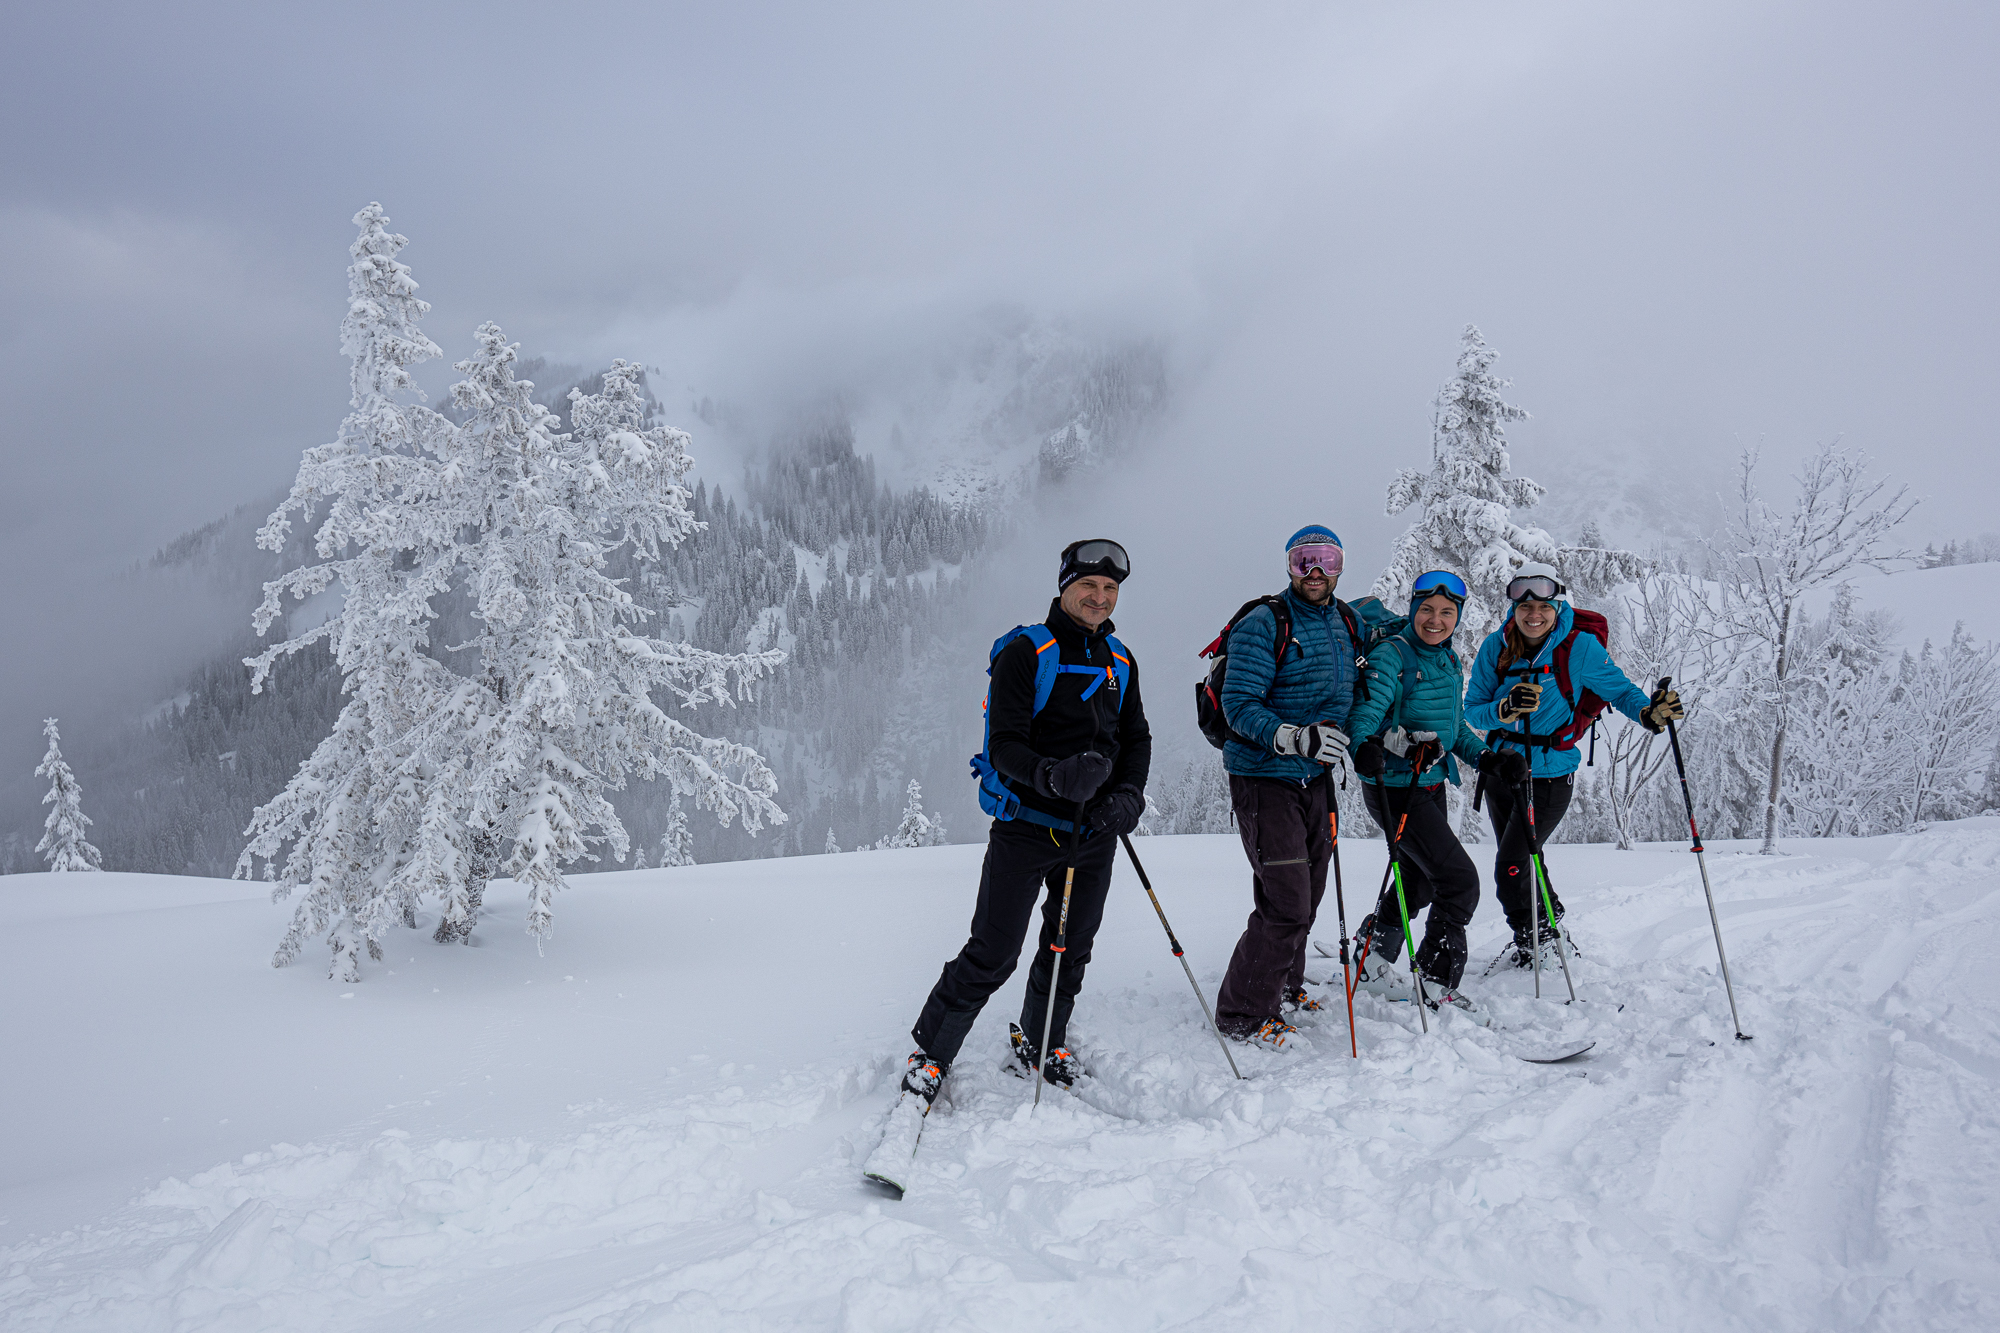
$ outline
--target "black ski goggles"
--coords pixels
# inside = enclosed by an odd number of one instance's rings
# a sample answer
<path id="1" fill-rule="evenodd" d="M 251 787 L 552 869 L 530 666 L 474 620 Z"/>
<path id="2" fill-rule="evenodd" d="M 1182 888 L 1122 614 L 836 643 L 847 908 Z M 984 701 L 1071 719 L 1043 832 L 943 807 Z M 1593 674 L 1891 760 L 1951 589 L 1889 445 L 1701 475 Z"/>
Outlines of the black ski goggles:
<path id="1" fill-rule="evenodd" d="M 1564 591 L 1562 585 L 1555 580 L 1546 576 L 1537 575 L 1512 579 L 1507 586 L 1506 595 L 1509 601 L 1517 603 L 1529 599 L 1545 602 L 1552 602 Z"/>
<path id="2" fill-rule="evenodd" d="M 1107 539 L 1092 539 L 1074 543 L 1063 551 L 1059 573 L 1059 587 L 1066 587 L 1078 578 L 1088 576 L 1105 576 L 1121 583 L 1130 575 L 1130 558 L 1122 545 Z"/>

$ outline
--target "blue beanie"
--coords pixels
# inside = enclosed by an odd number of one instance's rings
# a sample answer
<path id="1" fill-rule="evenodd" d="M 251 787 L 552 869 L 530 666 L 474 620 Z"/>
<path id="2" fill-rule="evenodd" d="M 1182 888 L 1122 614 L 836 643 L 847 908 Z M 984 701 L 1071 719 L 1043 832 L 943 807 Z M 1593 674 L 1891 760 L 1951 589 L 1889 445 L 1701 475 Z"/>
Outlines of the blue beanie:
<path id="1" fill-rule="evenodd" d="M 1338 547 L 1343 545 L 1338 536 L 1329 528 L 1319 525 L 1309 525 L 1296 531 L 1287 541 L 1285 548 L 1287 552 L 1301 545 L 1330 544 Z"/>

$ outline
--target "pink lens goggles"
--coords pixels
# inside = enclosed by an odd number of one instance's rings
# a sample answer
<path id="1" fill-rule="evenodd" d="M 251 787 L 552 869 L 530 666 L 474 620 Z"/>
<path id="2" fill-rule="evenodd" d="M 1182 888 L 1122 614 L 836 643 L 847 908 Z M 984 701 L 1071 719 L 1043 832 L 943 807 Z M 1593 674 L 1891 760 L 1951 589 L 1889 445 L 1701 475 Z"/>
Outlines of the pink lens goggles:
<path id="1" fill-rule="evenodd" d="M 1311 570 L 1317 568 L 1330 578 L 1337 578 L 1343 569 L 1343 552 L 1341 546 L 1329 544 L 1314 544 L 1295 547 L 1287 552 L 1288 569 L 1294 578 L 1305 578 Z"/>

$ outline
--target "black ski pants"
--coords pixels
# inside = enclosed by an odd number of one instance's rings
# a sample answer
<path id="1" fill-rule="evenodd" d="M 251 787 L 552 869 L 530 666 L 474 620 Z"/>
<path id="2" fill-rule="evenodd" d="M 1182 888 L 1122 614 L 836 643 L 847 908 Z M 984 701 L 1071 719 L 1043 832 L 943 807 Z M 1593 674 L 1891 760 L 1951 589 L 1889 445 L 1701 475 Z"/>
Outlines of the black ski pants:
<path id="1" fill-rule="evenodd" d="M 1217 1001 L 1217 1021 L 1226 1030 L 1242 1033 L 1280 1015 L 1283 996 L 1303 984 L 1308 938 L 1326 887 L 1332 841 L 1328 807 L 1328 782 L 1324 777 L 1305 784 L 1269 778 L 1230 775 L 1229 784 L 1237 826 L 1252 867 L 1253 910 L 1230 960 Z"/>
<path id="2" fill-rule="evenodd" d="M 918 1046 L 942 1068 L 953 1063 L 984 1003 L 1015 971 L 1038 896 L 1046 885 L 1039 949 L 1029 971 L 1020 1024 L 1033 1043 L 1041 1040 L 1054 956 L 1050 947 L 1056 939 L 1072 836 L 1021 820 L 992 823 L 968 941 L 958 955 L 945 965 L 911 1032 Z M 1064 952 L 1049 1042 L 1053 1049 L 1066 1046 L 1066 1027 L 1091 956 L 1092 941 L 1101 922 L 1118 842 L 1114 837 L 1096 833 L 1076 847 Z"/>
<path id="3" fill-rule="evenodd" d="M 1420 911 L 1428 906 L 1429 914 L 1415 960 L 1426 978 L 1452 990 L 1460 984 L 1468 955 L 1466 930 L 1476 910 L 1480 888 L 1477 869 L 1450 825 L 1445 787 L 1441 784 L 1416 789 L 1364 782 L 1363 790 L 1369 813 L 1391 838 L 1402 828 L 1395 847 L 1403 872 L 1404 899 L 1413 925 Z M 1373 951 L 1392 962 L 1398 957 L 1405 937 L 1393 879 L 1375 910 Z"/>
<path id="4" fill-rule="evenodd" d="M 1527 821 L 1516 789 L 1490 784 L 1485 791 L 1488 812 L 1498 843 L 1495 867 L 1496 894 L 1510 927 L 1517 932 L 1530 930 L 1534 922 L 1535 881 Z M 1537 834 L 1545 847 L 1563 817 L 1573 796 L 1573 776 L 1533 779 L 1533 807 Z M 1560 921 L 1565 910 L 1551 883 L 1549 890 L 1556 918 Z"/>

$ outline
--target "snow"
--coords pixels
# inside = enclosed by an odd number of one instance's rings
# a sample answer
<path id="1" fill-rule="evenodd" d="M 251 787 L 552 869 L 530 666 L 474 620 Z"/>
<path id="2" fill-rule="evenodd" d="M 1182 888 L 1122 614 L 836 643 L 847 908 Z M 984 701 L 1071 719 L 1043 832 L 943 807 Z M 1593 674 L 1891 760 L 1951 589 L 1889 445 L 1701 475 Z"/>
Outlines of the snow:
<path id="1" fill-rule="evenodd" d="M 116 874 L 0 878 L 14 948 L 0 980 L 11 1131 L 0 1142 L 0 1328 L 440 1330 L 1250 1328 L 1970 1329 L 2000 1327 L 2000 1027 L 1989 960 L 2000 946 L 2000 819 L 1970 819 L 1899 838 L 1786 843 L 1782 858 L 1716 844 L 1709 855 L 1750 1044 L 1732 1042 L 1696 869 L 1684 847 L 1555 847 L 1550 869 L 1573 912 L 1583 1006 L 1530 999 L 1527 976 L 1478 977 L 1504 933 L 1492 902 L 1481 903 L 1466 990 L 1519 1032 L 1492 1033 L 1448 1014 L 1423 1035 L 1406 1007 L 1361 1000 L 1357 1062 L 1337 1011 L 1315 1020 L 1299 1055 L 1239 1051 L 1247 1082 L 1232 1082 L 1129 866 L 1122 865 L 1071 1035 L 1096 1079 L 1028 1114 L 1029 1087 L 998 1070 L 1021 973 L 988 1006 L 929 1123 L 909 1198 L 892 1203 L 858 1182 L 925 991 L 964 936 L 982 849 L 965 846 L 579 876 L 541 953 L 524 931 L 525 895 L 499 881 L 471 948 L 431 944 L 428 914 L 353 986 L 329 982 L 319 955 L 278 971 L 266 963 L 287 915 L 248 883 Z M 1229 836 L 1135 840 L 1210 999 L 1249 902 L 1240 846 Z M 1582 1060 L 1544 1068 L 1508 1058 L 1509 1044 L 1575 1032 L 1599 1038 Z M 1346 846 L 1350 918 L 1380 873 L 1380 843 Z"/>
<path id="2" fill-rule="evenodd" d="M 1863 575 L 1850 580 L 1862 611 L 1884 610 L 1896 617 L 1897 626 L 1891 642 L 1915 652 L 1927 641 L 1940 647 L 1949 642 L 1956 624 L 1962 621 L 1974 640 L 1982 642 L 2000 636 L 2000 565 L 1984 563 Z M 1810 611 L 1816 616 L 1824 615 L 1833 598 L 1829 588 L 1810 601 Z"/>

